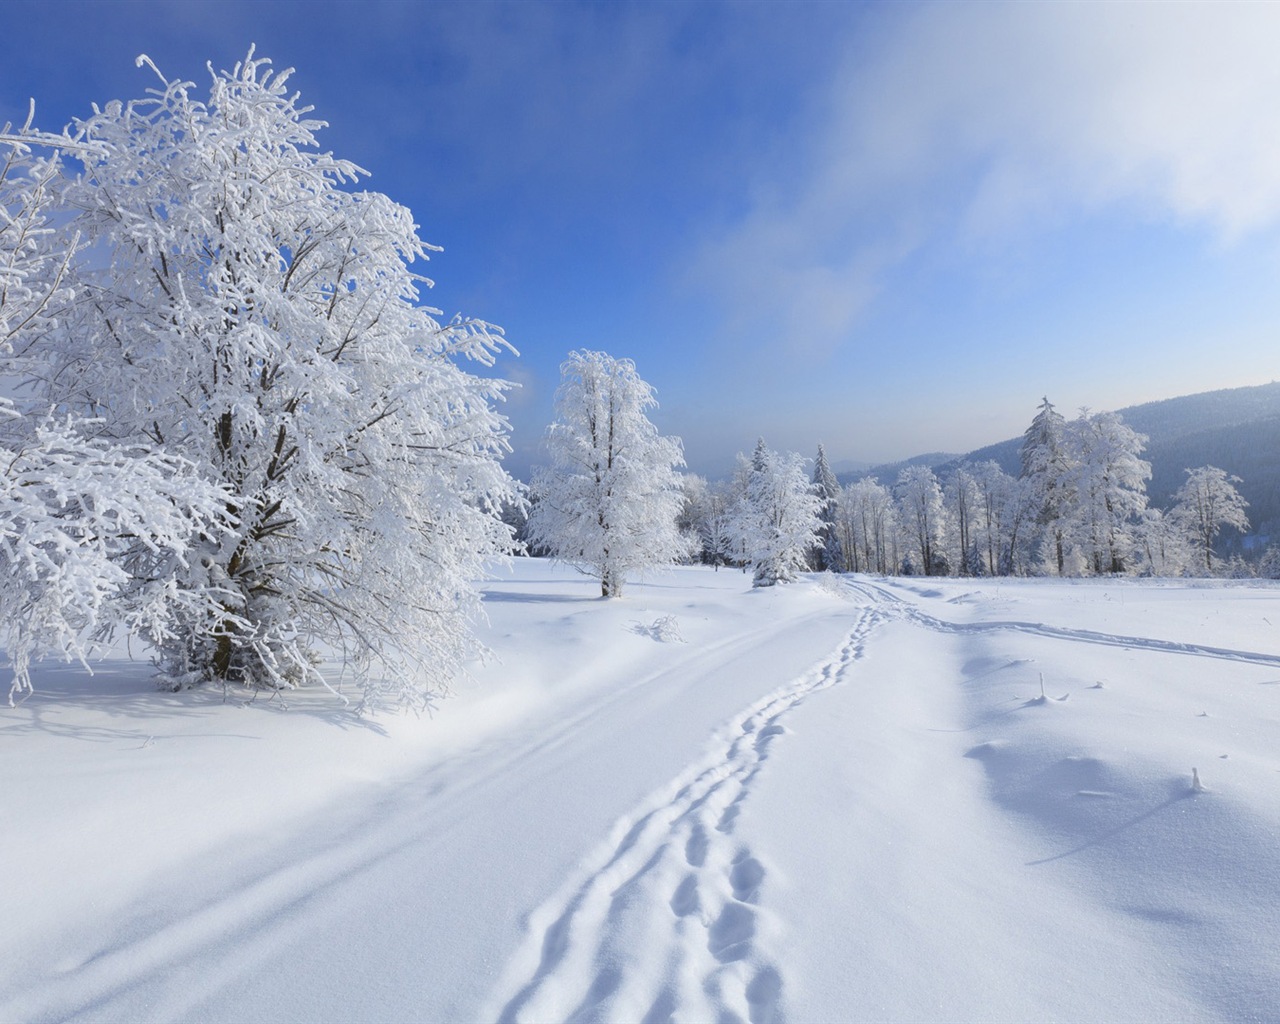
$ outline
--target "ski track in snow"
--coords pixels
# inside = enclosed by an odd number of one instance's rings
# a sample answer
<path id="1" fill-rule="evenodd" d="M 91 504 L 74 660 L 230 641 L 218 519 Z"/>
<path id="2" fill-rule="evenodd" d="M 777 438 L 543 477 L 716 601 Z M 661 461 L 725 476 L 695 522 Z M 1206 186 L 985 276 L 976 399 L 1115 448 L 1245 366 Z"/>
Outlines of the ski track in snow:
<path id="1" fill-rule="evenodd" d="M 814 693 L 840 682 L 861 654 L 868 634 L 887 617 L 875 606 L 861 609 L 857 623 L 834 654 L 735 718 L 708 755 L 615 825 L 611 837 L 589 861 L 587 869 L 530 916 L 528 938 L 511 963 L 486 1018 L 505 1022 L 548 1020 L 582 1021 L 632 1019 L 654 1024 L 674 1018 L 763 1023 L 782 1019 L 783 977 L 767 946 L 768 915 L 759 902 L 768 870 L 735 833 L 738 816 L 775 740 L 787 731 L 781 720 Z"/>
<path id="2" fill-rule="evenodd" d="M 319 824 L 320 838 L 305 832 L 297 849 L 282 856 L 267 852 L 264 862 L 249 867 L 232 888 L 174 894 L 172 905 L 137 907 L 123 925 L 52 967 L 52 977 L 35 978 L 0 1004 L 0 1020 L 62 1020 L 118 1014 L 119 1001 L 146 989 L 155 1019 L 181 1019 L 227 983 L 223 977 L 195 977 L 174 968 L 217 957 L 234 975 L 252 958 L 241 946 L 263 954 L 294 929 L 293 919 L 322 896 L 432 833 L 441 801 L 465 802 L 470 794 L 590 729 L 590 724 L 670 670 L 663 666 L 592 700 L 576 712 L 457 783 L 429 783 L 433 802 L 405 798 L 433 776 L 433 768 L 379 798 L 376 812 L 355 810 Z M 838 655 L 734 719 L 739 734 L 724 755 L 712 759 L 693 782 L 700 795 L 691 811 L 715 806 L 721 808 L 711 826 L 690 834 L 689 861 L 696 860 L 700 842 L 730 834 L 748 778 L 764 759 L 770 741 L 783 730 L 773 720 L 813 690 L 831 684 Z M 729 910 L 705 927 L 725 964 L 734 962 L 736 948 L 749 949 L 754 924 L 750 911 Z M 735 903 L 747 907 L 750 886 L 745 880 L 761 867 L 748 854 L 724 868 Z M 736 633 L 694 653 L 684 667 L 712 664 L 742 645 L 744 637 Z M 752 999 L 764 1006 L 774 977 L 766 970 L 749 986 Z M 764 645 L 784 624 L 751 638 Z M 751 1021 L 771 1019 L 754 1013 Z"/>
<path id="3" fill-rule="evenodd" d="M 510 1022 L 550 1020 L 581 1021 L 632 1019 L 651 1024 L 680 1018 L 759 1023 L 783 1020 L 784 974 L 769 949 L 779 930 L 760 900 L 768 870 L 735 832 L 736 820 L 775 738 L 786 732 L 782 718 L 814 693 L 843 680 L 875 627 L 890 620 L 906 621 L 939 634 L 966 634 L 1006 631 L 1082 643 L 1280 666 L 1280 655 L 1014 621 L 956 623 L 937 618 L 885 585 L 845 578 L 849 593 L 867 602 L 840 649 L 799 678 L 739 715 L 712 751 L 655 796 L 616 823 L 611 838 L 588 860 L 588 867 L 530 917 L 528 939 L 513 958 L 484 1018 Z"/>
<path id="4" fill-rule="evenodd" d="M 1079 642 L 1097 646 L 1107 646 L 1161 653 L 1197 656 L 1280 667 L 1280 655 L 1079 629 L 1052 626 L 1042 623 L 1011 621 L 991 621 L 972 623 L 956 623 L 934 617 L 885 587 L 864 581 L 850 579 L 845 581 L 850 590 L 879 604 L 888 615 L 906 620 L 938 633 L 965 634 L 1000 631 L 1010 631 L 1048 638 Z"/>

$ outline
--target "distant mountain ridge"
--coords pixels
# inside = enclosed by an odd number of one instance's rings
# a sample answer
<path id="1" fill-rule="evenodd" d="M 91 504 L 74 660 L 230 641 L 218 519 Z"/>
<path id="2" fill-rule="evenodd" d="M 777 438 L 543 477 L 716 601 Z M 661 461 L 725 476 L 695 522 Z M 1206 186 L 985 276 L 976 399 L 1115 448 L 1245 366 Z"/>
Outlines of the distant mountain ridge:
<path id="1" fill-rule="evenodd" d="M 1238 488 L 1248 502 L 1252 534 L 1280 536 L 1280 381 L 1263 385 L 1218 390 L 1147 403 L 1116 410 L 1126 424 L 1149 439 L 1142 457 L 1153 465 L 1147 492 L 1152 506 L 1164 509 L 1172 503 L 1172 497 L 1185 478 L 1185 470 L 1211 464 L 1243 479 Z M 942 479 L 963 462 L 976 463 L 992 460 L 1013 476 L 1019 472 L 1021 436 L 977 449 L 961 456 L 926 454 L 902 462 L 877 466 L 863 474 L 838 474 L 842 484 L 868 474 L 891 486 L 906 465 L 928 464 Z M 1070 420 L 1076 412 L 1060 410 Z M 1028 425 L 1035 412 L 1028 412 Z"/>
<path id="2" fill-rule="evenodd" d="M 901 471 L 912 466 L 922 465 L 937 469 L 937 467 L 957 465 L 968 457 L 951 453 L 933 452 L 914 456 L 901 461 L 870 466 L 864 470 L 854 471 L 836 471 L 836 479 L 842 485 L 870 476 L 885 484 L 892 485 Z"/>

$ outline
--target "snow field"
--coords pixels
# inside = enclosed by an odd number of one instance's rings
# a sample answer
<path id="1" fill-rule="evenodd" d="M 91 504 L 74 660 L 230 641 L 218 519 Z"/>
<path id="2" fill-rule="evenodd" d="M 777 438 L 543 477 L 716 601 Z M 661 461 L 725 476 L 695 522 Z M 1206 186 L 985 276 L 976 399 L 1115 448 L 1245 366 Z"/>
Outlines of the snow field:
<path id="1" fill-rule="evenodd" d="M 0 816 L 7 825 L 0 866 L 15 883 L 1 889 L 0 1011 L 3 1020 L 840 1020 L 1275 1020 L 1280 1000 L 1280 799 L 1280 590 L 1268 585 L 1202 586 L 1165 582 L 819 579 L 754 593 L 742 573 L 683 568 L 628 587 L 625 600 L 600 602 L 594 582 L 537 560 L 521 560 L 487 586 L 485 640 L 495 652 L 433 717 L 354 718 L 323 693 L 292 694 L 288 707 L 234 693 L 157 694 L 140 667 L 116 659 L 91 680 L 57 665 L 36 671 L 37 694 L 0 718 Z"/>

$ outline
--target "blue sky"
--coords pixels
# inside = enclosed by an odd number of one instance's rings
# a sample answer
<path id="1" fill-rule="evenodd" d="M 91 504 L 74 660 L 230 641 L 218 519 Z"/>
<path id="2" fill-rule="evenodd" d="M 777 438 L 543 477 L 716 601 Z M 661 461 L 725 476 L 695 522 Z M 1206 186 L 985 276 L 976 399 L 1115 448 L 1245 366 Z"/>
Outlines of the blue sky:
<path id="1" fill-rule="evenodd" d="M 535 456 L 564 355 L 579 347 L 630 357 L 659 393 L 658 427 L 683 438 L 691 469 L 716 475 L 762 434 L 771 445 L 812 455 L 821 440 L 834 460 L 886 461 L 930 450 L 963 451 L 1021 433 L 1045 393 L 1063 410 L 1113 408 L 1185 393 L 1273 380 L 1280 348 L 1280 5 L 717 3 L 56 3 L 7 2 L 2 6 L 7 43 L 0 67 L 0 120 L 21 120 L 34 96 L 39 126 L 53 130 L 105 100 L 137 97 L 152 83 L 133 59 L 145 51 L 167 75 L 205 81 L 205 61 L 228 68 L 249 48 L 297 70 L 293 83 L 328 124 L 322 144 L 373 172 L 366 184 L 413 209 L 425 239 L 445 248 L 431 263 L 432 304 L 500 323 L 522 355 L 500 371 L 525 386 L 509 404 L 520 475 Z"/>

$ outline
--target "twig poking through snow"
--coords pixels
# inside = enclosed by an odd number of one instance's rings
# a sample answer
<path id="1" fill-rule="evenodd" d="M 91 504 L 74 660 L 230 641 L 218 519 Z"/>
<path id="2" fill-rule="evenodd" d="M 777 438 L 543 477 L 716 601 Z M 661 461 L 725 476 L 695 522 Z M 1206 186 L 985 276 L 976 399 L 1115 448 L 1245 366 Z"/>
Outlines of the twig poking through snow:
<path id="1" fill-rule="evenodd" d="M 648 636 L 659 642 L 671 642 L 686 643 L 679 628 L 677 618 L 673 615 L 666 615 L 658 618 L 650 625 L 646 626 L 638 621 L 631 624 L 632 631 L 640 635 Z"/>
<path id="2" fill-rule="evenodd" d="M 1191 793 L 1200 793 L 1205 792 L 1205 790 L 1198 775 L 1197 768 L 1193 767 L 1192 772 Z"/>

